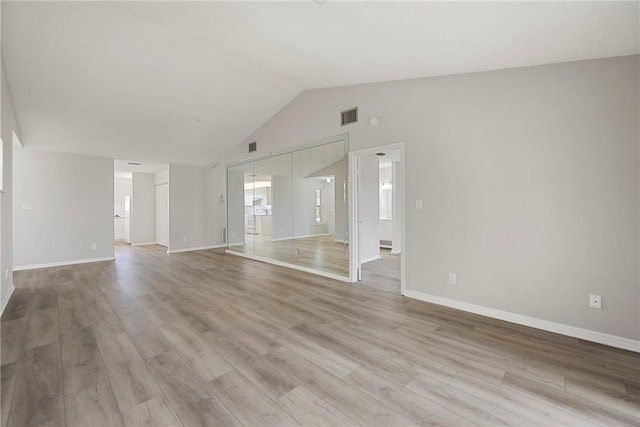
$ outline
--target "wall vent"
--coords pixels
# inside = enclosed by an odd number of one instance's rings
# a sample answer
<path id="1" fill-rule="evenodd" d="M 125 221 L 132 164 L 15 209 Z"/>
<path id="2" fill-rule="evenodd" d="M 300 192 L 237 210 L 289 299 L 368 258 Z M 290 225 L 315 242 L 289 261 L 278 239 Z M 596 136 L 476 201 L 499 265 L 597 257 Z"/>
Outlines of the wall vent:
<path id="1" fill-rule="evenodd" d="M 249 153 L 258 151 L 257 150 L 257 142 L 254 141 L 254 142 L 249 143 Z"/>
<path id="2" fill-rule="evenodd" d="M 343 126 L 352 123 L 356 123 L 358 120 L 358 108 L 356 107 L 351 109 L 341 112 L 341 126 Z"/>

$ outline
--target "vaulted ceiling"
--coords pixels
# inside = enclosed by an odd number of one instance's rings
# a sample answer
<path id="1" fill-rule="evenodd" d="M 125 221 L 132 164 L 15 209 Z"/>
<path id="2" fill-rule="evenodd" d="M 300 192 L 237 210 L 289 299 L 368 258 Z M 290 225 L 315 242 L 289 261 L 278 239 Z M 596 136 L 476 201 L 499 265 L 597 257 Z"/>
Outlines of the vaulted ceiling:
<path id="1" fill-rule="evenodd" d="M 3 55 L 24 145 L 47 150 L 111 157 L 210 166 L 305 89 L 461 73 L 640 53 L 638 2 L 333 2 L 2 2 L 2 33 Z"/>

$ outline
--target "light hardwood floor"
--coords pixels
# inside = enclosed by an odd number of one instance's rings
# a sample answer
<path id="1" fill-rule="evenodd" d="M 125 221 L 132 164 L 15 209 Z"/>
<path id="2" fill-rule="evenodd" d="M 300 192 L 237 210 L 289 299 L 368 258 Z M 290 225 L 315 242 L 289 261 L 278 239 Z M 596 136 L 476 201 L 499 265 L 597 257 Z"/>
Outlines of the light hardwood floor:
<path id="1" fill-rule="evenodd" d="M 164 247 L 117 247 L 117 261 L 28 271 L 15 274 L 16 290 L 2 317 L 1 426 L 153 426 L 239 425 L 256 426 L 327 425 L 345 426 L 474 425 L 637 425 L 640 396 L 640 355 L 428 304 L 386 292 L 355 286 L 230 255 L 218 250 L 166 255 Z"/>
<path id="2" fill-rule="evenodd" d="M 400 294 L 401 290 L 401 266 L 399 254 L 391 254 L 391 249 L 380 248 L 380 259 L 362 264 L 362 280 L 358 284 L 371 288 L 394 293 Z"/>

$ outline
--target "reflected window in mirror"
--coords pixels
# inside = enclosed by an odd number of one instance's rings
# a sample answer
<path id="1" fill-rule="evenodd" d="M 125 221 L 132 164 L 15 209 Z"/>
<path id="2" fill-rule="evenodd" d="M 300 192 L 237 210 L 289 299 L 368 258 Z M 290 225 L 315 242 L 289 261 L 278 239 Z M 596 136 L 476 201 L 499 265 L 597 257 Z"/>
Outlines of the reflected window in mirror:
<path id="1" fill-rule="evenodd" d="M 322 223 L 321 210 L 321 190 L 316 188 L 315 193 L 315 219 L 317 224 L 321 224 Z"/>

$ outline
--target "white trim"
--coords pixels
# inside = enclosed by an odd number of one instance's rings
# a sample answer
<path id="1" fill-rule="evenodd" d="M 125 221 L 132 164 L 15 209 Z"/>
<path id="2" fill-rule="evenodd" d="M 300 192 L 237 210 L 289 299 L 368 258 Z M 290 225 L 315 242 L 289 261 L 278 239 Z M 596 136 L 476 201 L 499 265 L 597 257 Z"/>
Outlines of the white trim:
<path id="1" fill-rule="evenodd" d="M 273 239 L 272 237 L 271 241 L 276 241 L 293 240 L 307 238 L 321 236 L 329 236 L 329 234 L 327 233 L 316 233 L 318 234 L 298 235 L 300 236 L 288 237 Z"/>
<path id="2" fill-rule="evenodd" d="M 142 243 L 131 243 L 130 246 L 140 246 L 155 245 L 159 243 L 155 242 L 144 242 Z"/>
<path id="3" fill-rule="evenodd" d="M 1 309 L 0 314 L 4 313 L 4 311 L 12 295 L 16 288 L 15 287 L 13 283 L 11 283 L 10 288 L 8 292 L 2 302 L 2 306 Z"/>
<path id="4" fill-rule="evenodd" d="M 35 269 L 53 267 L 71 265 L 89 263 L 95 262 L 110 261 L 114 261 L 116 257 L 103 257 L 101 258 L 93 258 L 72 260 L 56 262 L 37 264 L 26 265 L 20 266 L 14 266 L 13 269 L 14 271 L 18 271 Z"/>
<path id="5" fill-rule="evenodd" d="M 289 268 L 337 280 L 345 282 L 350 282 L 350 278 L 346 276 L 342 276 L 335 274 L 297 265 L 279 261 L 264 257 L 242 253 L 227 249 L 226 253 L 246 258 L 257 261 Z"/>
<path id="6" fill-rule="evenodd" d="M 618 348 L 640 353 L 640 341 L 630 339 L 613 335 L 549 321 L 509 312 L 433 295 L 415 291 L 406 290 L 405 296 L 415 299 L 481 315 L 555 333 L 602 344 Z"/>
<path id="7" fill-rule="evenodd" d="M 344 239 L 336 239 L 338 238 L 334 239 L 334 242 L 344 244 L 348 243 L 348 241 Z"/>
<path id="8" fill-rule="evenodd" d="M 221 243 L 223 244 L 218 244 L 206 246 L 196 247 L 177 249 L 168 249 L 167 252 L 169 254 L 179 253 L 186 252 L 196 251 L 212 249 L 221 248 L 227 247 L 227 244 Z"/>
<path id="9" fill-rule="evenodd" d="M 361 260 L 361 264 L 363 264 L 374 261 L 382 258 L 380 257 L 382 256 L 378 255 L 365 259 Z"/>

